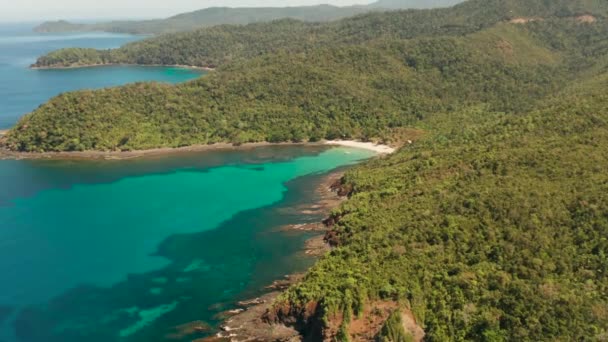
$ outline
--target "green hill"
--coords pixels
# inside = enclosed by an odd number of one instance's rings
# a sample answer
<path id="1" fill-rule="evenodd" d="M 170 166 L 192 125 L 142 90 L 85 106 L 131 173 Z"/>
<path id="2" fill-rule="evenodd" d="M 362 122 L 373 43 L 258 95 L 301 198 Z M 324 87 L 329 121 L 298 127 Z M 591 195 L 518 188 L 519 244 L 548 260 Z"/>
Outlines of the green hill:
<path id="1" fill-rule="evenodd" d="M 106 64 L 183 65 L 206 67 L 215 67 L 240 58 L 250 58 L 280 50 L 300 53 L 310 49 L 333 46 L 337 44 L 359 44 L 379 39 L 406 39 L 423 36 L 438 36 L 442 35 L 457 36 L 474 32 L 487 27 L 517 18 L 572 18 L 584 14 L 591 14 L 599 18 L 608 17 L 607 4 L 601 0 L 588 0 L 580 3 L 569 1 L 535 2 L 529 3 L 522 0 L 501 1 L 497 0 L 471 0 L 455 7 L 444 9 L 398 11 L 382 13 L 371 13 L 330 23 L 306 23 L 288 19 L 267 23 L 259 23 L 242 26 L 225 25 L 187 32 L 164 35 L 129 44 L 115 50 L 67 49 L 55 51 L 39 58 L 33 67 L 59 67 Z"/>
<path id="2" fill-rule="evenodd" d="M 64 20 L 44 23 L 38 26 L 34 30 L 41 33 L 59 32 L 106 31 L 104 32 L 141 34 L 154 34 L 187 31 L 200 28 L 226 24 L 239 25 L 288 18 L 306 21 L 327 21 L 339 19 L 373 10 L 379 10 L 361 6 L 341 7 L 326 5 L 313 6 L 274 8 L 241 8 L 215 7 L 177 15 L 166 19 L 122 21 L 116 21 L 88 24 L 71 23 Z"/>
<path id="3" fill-rule="evenodd" d="M 428 136 L 386 158 L 370 162 L 347 173 L 343 181 L 345 188 L 354 189 L 348 201 L 333 213 L 340 220 L 332 229 L 332 241 L 339 246 L 314 266 L 302 282 L 287 291 L 267 316 L 272 321 L 297 321 L 308 336 L 331 335 L 327 330 L 336 323 L 348 327 L 339 317 L 357 318 L 366 305 L 396 301 L 411 309 L 426 333 L 425 341 L 603 341 L 608 334 L 608 267 L 608 216 L 608 175 L 603 171 L 608 165 L 608 97 L 605 90 L 608 85 L 608 74 L 573 85 L 523 115 L 504 114 L 481 106 L 439 116 L 428 122 Z"/>
<path id="4" fill-rule="evenodd" d="M 224 26 L 155 38 L 110 51 L 64 50 L 83 54 L 70 61 L 58 60 L 51 63 L 80 63 L 103 55 L 143 64 L 189 62 L 220 67 L 198 80 L 178 85 L 143 83 L 92 91 L 61 94 L 23 118 L 4 140 L 5 148 L 22 151 L 127 150 L 221 142 L 292 141 L 344 138 L 397 142 L 415 139 L 393 155 L 369 161 L 349 171 L 340 184 L 350 199 L 333 212 L 327 238 L 336 248 L 319 260 L 303 280 L 284 293 L 266 315 L 266 320 L 294 325 L 311 340 L 372 339 L 376 331 L 357 332 L 355 320 L 369 322 L 371 307 L 385 303 L 411 311 L 430 341 L 603 341 L 608 335 L 608 160 L 608 3 L 603 1 L 473 0 L 448 9 L 373 13 L 322 25 L 289 20 L 240 27 Z M 383 329 L 406 340 L 407 330 Z M 410 135 L 412 131 L 424 133 L 417 140 Z"/>
<path id="5" fill-rule="evenodd" d="M 185 31 L 225 24 L 240 25 L 261 22 L 267 22 L 280 19 L 293 19 L 310 22 L 325 22 L 374 11 L 382 11 L 390 9 L 427 8 L 450 6 L 464 0 L 433 0 L 429 1 L 411 0 L 383 0 L 368 6 L 349 6 L 341 7 L 326 5 L 291 7 L 260 7 L 242 8 L 216 7 L 180 14 L 166 19 L 119 21 L 114 21 L 91 24 L 71 23 L 64 20 L 44 22 L 33 30 L 44 33 L 61 32 L 102 31 L 120 33 L 143 34 L 155 34 Z"/>
<path id="6" fill-rule="evenodd" d="M 454 110 L 476 103 L 484 103 L 497 110 L 522 111 L 576 75 L 603 49 L 601 36 L 606 33 L 606 22 L 582 25 L 573 19 L 554 19 L 522 25 L 504 23 L 464 36 L 421 37 L 407 40 L 391 39 L 374 40 L 360 44 L 321 47 L 296 53 L 284 51 L 230 63 L 197 81 L 175 86 L 156 84 L 139 84 L 96 91 L 87 91 L 63 94 L 23 119 L 9 137 L 13 148 L 26 151 L 138 149 L 230 141 L 236 142 L 277 141 L 346 137 L 361 138 L 390 138 L 392 127 L 411 125 L 439 111 Z"/>

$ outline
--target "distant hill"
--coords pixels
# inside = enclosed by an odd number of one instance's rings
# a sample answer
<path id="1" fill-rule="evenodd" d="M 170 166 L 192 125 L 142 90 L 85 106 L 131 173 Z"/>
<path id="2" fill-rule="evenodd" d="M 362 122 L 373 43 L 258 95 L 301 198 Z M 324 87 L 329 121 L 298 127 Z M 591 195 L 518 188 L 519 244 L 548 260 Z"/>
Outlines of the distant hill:
<path id="1" fill-rule="evenodd" d="M 163 19 L 132 21 L 114 21 L 89 24 L 72 23 L 64 20 L 44 22 L 33 30 L 41 33 L 64 32 L 100 31 L 120 33 L 143 34 L 155 34 L 177 32 L 225 24 L 241 25 L 260 22 L 267 22 L 279 19 L 295 19 L 310 22 L 323 22 L 341 19 L 347 17 L 368 12 L 398 9 L 411 9 L 431 8 L 455 5 L 463 0 L 382 0 L 367 6 L 353 6 L 341 7 L 326 5 L 291 7 L 242 8 L 214 7 L 186 13 Z"/>
<path id="2" fill-rule="evenodd" d="M 463 0 L 380 0 L 376 2 L 369 5 L 369 7 L 375 8 L 396 9 L 426 9 L 442 7 L 447 7 L 455 5 L 459 3 L 463 2 Z"/>
<path id="3" fill-rule="evenodd" d="M 69 67 L 116 64 L 167 65 L 184 65 L 214 68 L 242 58 L 250 58 L 282 50 L 294 53 L 300 53 L 312 48 L 333 46 L 337 44 L 363 43 L 383 38 L 394 38 L 407 39 L 418 37 L 466 34 L 504 22 L 549 18 L 573 17 L 590 13 L 599 18 L 608 16 L 608 4 L 601 0 L 587 0 L 580 2 L 560 0 L 528 2 L 528 0 L 471 0 L 450 8 L 382 12 L 373 12 L 329 23 L 312 23 L 289 19 L 277 20 L 266 23 L 255 23 L 243 26 L 222 25 L 194 30 L 163 35 L 128 44 L 118 49 L 106 50 L 71 48 L 54 51 L 39 58 L 33 66 L 39 68 Z"/>

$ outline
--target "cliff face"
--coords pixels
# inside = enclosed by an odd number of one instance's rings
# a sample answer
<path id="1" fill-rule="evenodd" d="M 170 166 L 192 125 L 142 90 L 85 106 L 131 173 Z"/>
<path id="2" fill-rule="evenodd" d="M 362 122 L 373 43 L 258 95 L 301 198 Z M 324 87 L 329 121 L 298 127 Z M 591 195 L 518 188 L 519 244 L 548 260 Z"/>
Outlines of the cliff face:
<path id="1" fill-rule="evenodd" d="M 264 321 L 269 324 L 280 324 L 293 327 L 300 333 L 303 341 L 326 341 L 330 336 L 330 332 L 325 327 L 325 322 L 323 321 L 324 313 L 321 306 L 316 302 L 310 302 L 300 306 L 295 306 L 285 302 L 280 302 L 273 305 L 267 310 L 263 317 Z"/>
<path id="2" fill-rule="evenodd" d="M 300 340 L 305 341 L 333 341 L 340 340 L 347 335 L 350 341 L 368 342 L 377 341 L 409 341 L 419 342 L 423 340 L 425 333 L 421 326 L 419 325 L 410 309 L 401 307 L 396 301 L 373 301 L 365 304 L 365 309 L 355 317 L 345 317 L 344 313 L 331 314 L 323 318 L 326 314 L 317 302 L 310 302 L 301 306 L 295 307 L 285 303 L 274 304 L 263 316 L 265 322 L 274 326 L 281 325 L 293 327 L 300 332 Z"/>

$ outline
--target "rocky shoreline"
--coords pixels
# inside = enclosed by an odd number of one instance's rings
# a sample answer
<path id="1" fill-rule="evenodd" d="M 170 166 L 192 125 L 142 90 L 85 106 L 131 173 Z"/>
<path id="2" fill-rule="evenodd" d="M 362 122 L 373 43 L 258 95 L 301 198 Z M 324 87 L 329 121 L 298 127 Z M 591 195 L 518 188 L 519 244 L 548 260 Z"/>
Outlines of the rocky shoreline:
<path id="1" fill-rule="evenodd" d="M 308 340 L 332 340 L 339 328 L 342 317 L 338 316 L 330 318 L 325 329 L 321 328 L 314 303 L 307 304 L 304 315 L 311 315 L 306 322 L 301 321 L 302 317 L 293 317 L 291 312 L 288 317 L 283 317 L 281 312 L 275 306 L 275 301 L 284 291 L 304 278 L 304 272 L 285 276 L 265 288 L 269 292 L 255 298 L 235 303 L 237 308 L 224 312 L 225 321 L 220 325 L 220 330 L 213 336 L 196 340 L 192 342 L 234 342 L 257 341 L 294 342 Z M 335 172 L 326 176 L 316 189 L 319 199 L 312 205 L 315 209 L 314 214 L 324 213 L 325 221 L 306 224 L 298 224 L 282 227 L 280 231 L 320 232 L 318 235 L 306 241 L 303 253 L 310 256 L 321 256 L 331 250 L 332 240 L 331 228 L 337 218 L 330 216 L 331 209 L 336 207 L 347 198 L 351 190 L 342 184 L 343 172 Z M 384 301 L 376 300 L 366 304 L 363 314 L 353 320 L 349 327 L 349 331 L 354 341 L 375 341 L 380 330 L 392 312 L 399 311 L 404 329 L 411 335 L 413 342 L 423 342 L 425 332 L 418 323 L 411 310 L 393 301 Z M 297 208 L 301 212 L 306 206 Z M 306 337 L 303 334 L 311 335 Z"/>
<path id="2" fill-rule="evenodd" d="M 229 341 L 233 342 L 250 341 L 286 341 L 293 342 L 302 340 L 300 333 L 293 327 L 278 323 L 269 323 L 264 316 L 271 310 L 274 300 L 285 290 L 292 285 L 302 280 L 304 274 L 298 273 L 287 275 L 282 279 L 275 281 L 264 289 L 269 292 L 253 299 L 242 301 L 235 303 L 237 308 L 222 313 L 225 319 L 218 332 L 214 336 L 196 340 L 193 342 L 204 342 Z M 329 216 L 330 211 L 347 198 L 338 191 L 343 172 L 333 172 L 326 176 L 315 190 L 318 195 L 318 200 L 313 204 L 304 205 L 297 208 L 298 212 L 304 212 L 304 214 Z M 306 241 L 303 250 L 304 255 L 320 257 L 332 249 L 326 240 L 327 227 L 322 221 L 308 224 L 296 224 L 280 227 L 281 231 L 309 231 L 319 232 L 319 235 L 312 237 Z M 315 210 L 310 210 L 311 206 Z"/>

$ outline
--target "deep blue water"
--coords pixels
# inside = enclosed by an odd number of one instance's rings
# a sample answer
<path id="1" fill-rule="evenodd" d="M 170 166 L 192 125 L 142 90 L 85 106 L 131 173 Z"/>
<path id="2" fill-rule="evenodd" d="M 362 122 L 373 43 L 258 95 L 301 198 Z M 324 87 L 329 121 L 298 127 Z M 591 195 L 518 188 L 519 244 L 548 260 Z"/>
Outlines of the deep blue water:
<path id="1" fill-rule="evenodd" d="M 113 86 L 139 81 L 181 82 L 201 76 L 198 71 L 184 69 L 157 67 L 104 67 L 62 70 L 32 70 L 28 68 L 40 55 L 56 49 L 68 47 L 87 47 L 104 49 L 118 47 L 126 43 L 145 38 L 141 36 L 125 35 L 103 33 L 63 34 L 36 34 L 32 32 L 32 25 L 0 24 L 0 129 L 10 128 L 23 114 L 27 113 L 57 94 L 72 90 Z"/>

